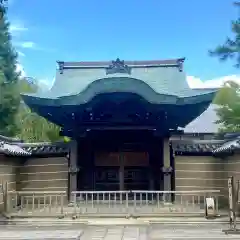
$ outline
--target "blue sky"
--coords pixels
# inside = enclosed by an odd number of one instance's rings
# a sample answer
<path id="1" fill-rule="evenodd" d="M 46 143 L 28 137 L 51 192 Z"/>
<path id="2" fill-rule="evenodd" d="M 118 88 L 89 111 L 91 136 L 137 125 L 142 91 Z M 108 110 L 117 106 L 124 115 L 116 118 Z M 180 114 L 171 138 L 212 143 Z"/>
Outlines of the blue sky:
<path id="1" fill-rule="evenodd" d="M 199 1 L 181 0 L 170 1 L 166 0 L 124 0 L 118 1 L 100 0 L 10 0 L 9 9 L 9 20 L 11 20 L 14 45 L 20 53 L 19 60 L 28 76 L 32 76 L 42 79 L 52 80 L 55 74 L 56 60 L 70 61 L 109 60 L 119 58 L 125 60 L 150 60 L 186 57 L 185 70 L 188 75 L 199 78 L 203 81 L 230 75 L 238 75 L 239 70 L 232 67 L 233 62 L 220 63 L 217 58 L 209 57 L 208 50 L 223 42 L 227 35 L 231 35 L 230 26 L 230 21 L 237 17 L 237 9 L 233 7 L 231 0 L 203 0 Z"/>

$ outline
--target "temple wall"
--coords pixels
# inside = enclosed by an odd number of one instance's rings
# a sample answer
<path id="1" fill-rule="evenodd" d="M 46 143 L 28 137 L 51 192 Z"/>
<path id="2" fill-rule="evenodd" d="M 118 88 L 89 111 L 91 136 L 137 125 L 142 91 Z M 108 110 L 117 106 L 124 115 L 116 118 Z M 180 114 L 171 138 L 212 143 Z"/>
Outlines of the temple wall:
<path id="1" fill-rule="evenodd" d="M 221 190 L 220 194 L 225 200 L 228 196 L 228 191 L 227 180 L 229 176 L 233 176 L 240 180 L 240 155 L 236 155 L 224 159 L 202 156 L 175 156 L 175 161 L 176 191 L 205 190 Z"/>
<path id="2" fill-rule="evenodd" d="M 24 191 L 62 191 L 67 190 L 68 186 L 68 161 L 66 157 L 49 157 L 47 158 L 30 158 L 19 168 L 18 177 L 18 189 Z"/>
<path id="3" fill-rule="evenodd" d="M 221 161 L 224 161 L 224 169 L 226 172 L 226 177 L 229 178 L 227 177 L 233 176 L 237 182 L 237 180 L 240 180 L 240 154 L 235 154 L 235 155 L 224 159 Z M 225 188 L 225 195 L 229 194 L 228 193 L 228 189 Z M 227 185 L 226 183 L 225 185 Z"/>
<path id="4" fill-rule="evenodd" d="M 199 156 L 175 156 L 175 166 L 176 186 L 176 190 L 181 191 L 195 190 L 214 189 L 220 189 L 220 190 L 224 187 L 224 183 L 227 182 L 227 174 L 224 170 L 224 165 L 222 160 L 211 157 Z"/>
<path id="5" fill-rule="evenodd" d="M 5 155 L 1 155 L 0 153 L 0 184 L 8 183 L 8 188 L 11 192 L 11 190 L 16 190 L 16 175 L 19 163 L 19 159 L 18 158 L 14 158 L 6 157 Z M 3 192 L 1 187 L 0 190 L 0 211 L 3 211 L 4 206 L 3 201 Z"/>

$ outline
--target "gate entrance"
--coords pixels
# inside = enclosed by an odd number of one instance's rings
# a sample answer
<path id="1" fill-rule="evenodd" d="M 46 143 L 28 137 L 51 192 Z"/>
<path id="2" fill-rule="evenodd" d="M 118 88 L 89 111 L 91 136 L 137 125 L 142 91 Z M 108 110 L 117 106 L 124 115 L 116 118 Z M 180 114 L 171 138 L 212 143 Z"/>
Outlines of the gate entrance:
<path id="1" fill-rule="evenodd" d="M 78 156 L 78 166 L 80 170 L 77 175 L 78 191 L 102 191 L 147 190 L 162 190 L 163 182 L 162 165 L 163 167 L 163 139 L 159 137 L 154 136 L 154 132 L 149 130 L 137 130 L 135 131 L 125 130 L 108 131 L 92 132 L 92 135 L 90 134 L 79 140 Z"/>
<path id="2" fill-rule="evenodd" d="M 95 158 L 95 171 L 94 176 L 95 190 L 101 191 L 132 190 L 145 190 L 149 189 L 149 180 L 150 182 L 149 173 L 149 167 L 148 154 L 145 152 L 104 152 L 100 153 L 96 153 Z"/>

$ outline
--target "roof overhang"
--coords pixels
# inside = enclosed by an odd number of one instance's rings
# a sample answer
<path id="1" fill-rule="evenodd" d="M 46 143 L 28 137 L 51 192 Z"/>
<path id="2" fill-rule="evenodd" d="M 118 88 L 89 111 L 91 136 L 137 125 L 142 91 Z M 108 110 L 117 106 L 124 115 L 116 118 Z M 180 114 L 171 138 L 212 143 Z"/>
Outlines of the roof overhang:
<path id="1" fill-rule="evenodd" d="M 193 90 L 191 95 L 191 90 L 189 90 L 187 97 L 183 97 L 174 95 L 170 95 L 162 89 L 161 93 L 157 92 L 146 83 L 143 81 L 135 78 L 127 77 L 112 77 L 110 78 L 103 78 L 96 80 L 90 84 L 82 91 L 77 94 L 73 95 L 57 97 L 56 98 L 34 95 L 22 94 L 22 96 L 27 105 L 31 106 L 32 105 L 62 106 L 65 105 L 78 105 L 85 104 L 93 99 L 97 95 L 104 93 L 133 93 L 138 95 L 144 99 L 151 104 L 166 104 L 183 105 L 194 104 L 207 101 L 211 102 L 217 90 L 213 89 L 209 90 L 201 90 L 197 91 Z"/>
<path id="2" fill-rule="evenodd" d="M 64 142 L 48 143 L 44 142 L 34 143 L 26 143 L 23 141 L 18 139 L 12 138 L 7 137 L 0 135 L 0 154 L 3 154 L 7 156 L 14 157 L 23 157 L 44 156 L 64 156 L 68 154 L 70 150 L 69 145 L 69 144 Z"/>

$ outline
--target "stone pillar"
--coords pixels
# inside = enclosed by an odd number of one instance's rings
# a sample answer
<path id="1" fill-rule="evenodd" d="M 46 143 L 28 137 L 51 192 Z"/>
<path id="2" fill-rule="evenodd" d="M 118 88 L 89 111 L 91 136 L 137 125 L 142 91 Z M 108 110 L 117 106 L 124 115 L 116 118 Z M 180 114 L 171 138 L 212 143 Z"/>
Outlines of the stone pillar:
<path id="1" fill-rule="evenodd" d="M 162 171 L 164 175 L 164 191 L 171 191 L 171 168 L 172 170 L 170 163 L 170 153 L 169 138 L 164 138 L 164 144 L 163 151 L 164 149 L 163 155 L 164 165 Z"/>
<path id="2" fill-rule="evenodd" d="M 69 180 L 70 182 L 69 187 L 70 195 L 72 191 L 77 191 L 77 179 L 78 169 L 77 156 L 78 158 L 77 145 L 78 145 L 76 140 L 72 140 L 70 144 L 70 148 L 69 165 L 69 173 L 70 175 Z"/>

